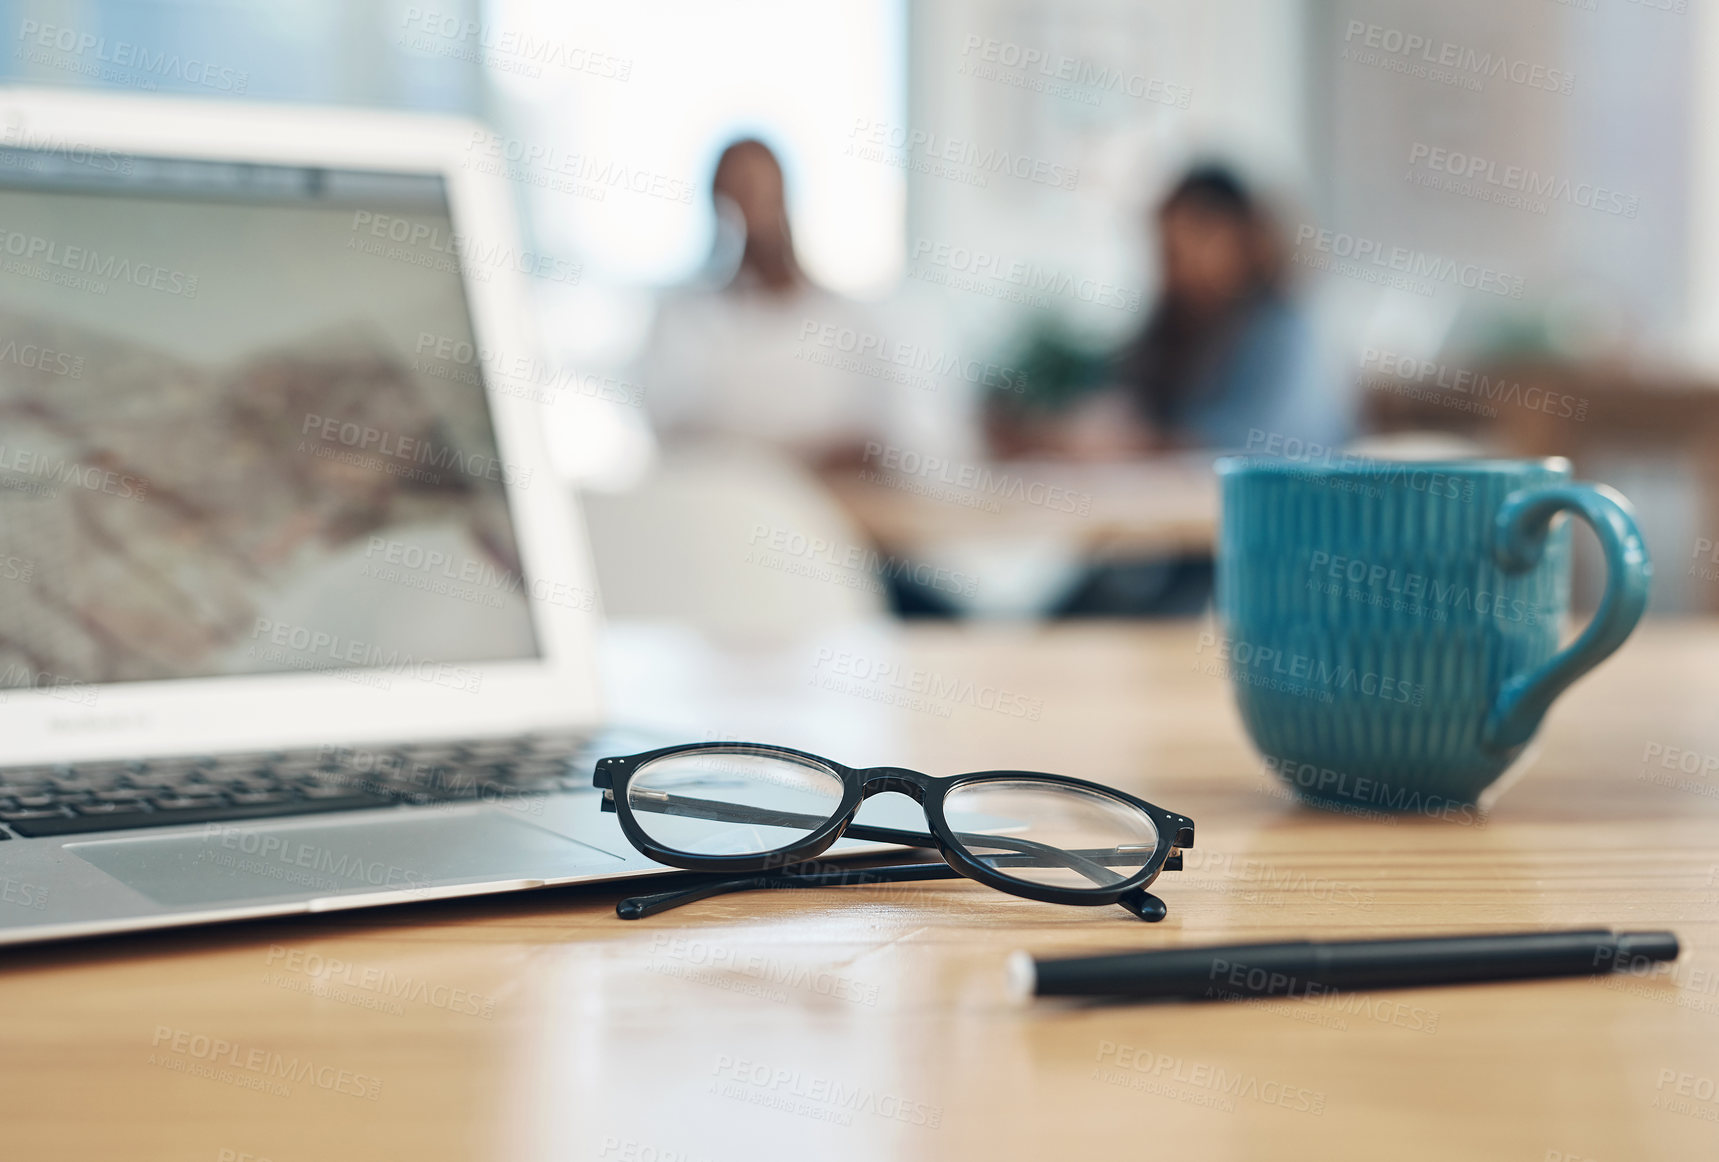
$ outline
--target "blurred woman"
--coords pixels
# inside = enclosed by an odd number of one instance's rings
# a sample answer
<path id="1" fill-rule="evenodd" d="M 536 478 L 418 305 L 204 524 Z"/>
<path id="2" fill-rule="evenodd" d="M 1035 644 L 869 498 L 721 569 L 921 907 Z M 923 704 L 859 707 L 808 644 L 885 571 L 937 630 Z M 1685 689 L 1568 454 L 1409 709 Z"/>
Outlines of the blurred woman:
<path id="1" fill-rule="evenodd" d="M 1269 213 L 1229 170 L 1207 165 L 1186 173 L 1160 205 L 1155 219 L 1163 269 L 1161 296 L 1141 333 L 1113 360 L 1112 390 L 1095 395 L 1066 428 L 1064 447 L 1075 455 L 1095 460 L 1181 449 L 1246 450 L 1274 435 L 1328 448 L 1338 447 L 1351 435 L 1352 403 L 1341 379 L 1325 368 L 1310 324 L 1287 290 L 1283 236 Z M 1192 615 L 1210 600 L 1213 571 L 1208 553 L 1108 563 L 1095 566 L 1057 611 L 1066 616 Z"/>
<path id="2" fill-rule="evenodd" d="M 1160 204 L 1156 221 L 1163 271 L 1161 297 L 1144 329 L 1117 360 L 1116 377 L 1147 447 L 1246 448 L 1251 432 L 1273 433 L 1333 448 L 1349 435 L 1350 409 L 1339 379 L 1323 370 L 1311 326 L 1286 291 L 1284 242 L 1275 220 L 1231 172 L 1215 165 L 1190 170 Z"/>
<path id="3" fill-rule="evenodd" d="M 854 352 L 857 336 L 901 338 L 913 324 L 883 320 L 879 312 L 819 287 L 800 269 L 790 228 L 782 169 L 770 148 L 754 138 L 732 142 L 720 155 L 710 187 L 718 227 L 711 257 L 700 280 L 664 293 L 638 370 L 655 428 L 668 443 L 715 439 L 769 448 L 817 468 L 862 458 L 867 443 L 894 438 L 933 449 L 960 435 L 961 416 L 949 416 L 953 393 L 927 392 L 900 384 L 883 362 Z"/>
<path id="4" fill-rule="evenodd" d="M 847 587 L 776 571 L 735 550 L 753 542 L 760 528 L 790 529 L 804 540 L 849 547 L 866 544 L 865 534 L 828 488 L 881 469 L 901 449 L 950 462 L 972 457 L 974 393 L 963 380 L 947 383 L 906 376 L 884 352 L 929 350 L 926 313 L 863 305 L 817 286 L 799 265 L 789 220 L 783 171 L 771 149 L 753 138 L 732 142 L 719 156 L 710 187 L 717 228 L 712 253 L 701 278 L 663 292 L 636 371 L 662 452 L 656 472 L 629 497 L 586 500 L 606 594 L 618 594 L 631 616 L 676 616 L 721 633 L 760 632 L 759 624 L 792 633 L 798 625 L 853 616 L 849 597 L 879 608 L 876 592 L 889 592 L 903 610 L 931 603 L 888 572 L 877 589 Z"/>

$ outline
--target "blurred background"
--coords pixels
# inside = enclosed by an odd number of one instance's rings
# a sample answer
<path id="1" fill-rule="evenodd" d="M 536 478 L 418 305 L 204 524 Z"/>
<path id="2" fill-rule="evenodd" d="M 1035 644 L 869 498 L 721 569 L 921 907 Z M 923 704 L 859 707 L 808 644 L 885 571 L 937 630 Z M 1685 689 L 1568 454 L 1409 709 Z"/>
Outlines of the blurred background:
<path id="1" fill-rule="evenodd" d="M 582 500 L 610 613 L 687 623 L 728 641 L 793 636 L 826 623 L 894 617 L 1000 619 L 1198 616 L 1210 602 L 1215 453 L 1241 449 L 1306 458 L 1562 454 L 1634 500 L 1659 571 L 1652 606 L 1660 614 L 1719 609 L 1719 137 L 1715 125 L 1719 16 L 1694 0 L 1127 0 L 630 0 L 296 0 L 8 0 L 6 82 L 459 113 L 488 124 L 471 161 L 511 177 L 529 246 L 558 260 L 532 282 L 543 356 L 535 385 L 558 468 Z M 1582 531 L 1577 591 L 1591 602 L 1602 572 Z"/>

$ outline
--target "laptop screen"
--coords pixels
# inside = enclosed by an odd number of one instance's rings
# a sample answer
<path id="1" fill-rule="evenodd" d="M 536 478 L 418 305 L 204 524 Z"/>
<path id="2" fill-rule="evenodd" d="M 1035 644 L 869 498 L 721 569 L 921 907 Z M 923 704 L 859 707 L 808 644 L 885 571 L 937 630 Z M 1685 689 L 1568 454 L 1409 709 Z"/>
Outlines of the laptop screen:
<path id="1" fill-rule="evenodd" d="M 461 663 L 538 657 L 530 598 L 507 502 L 507 487 L 547 487 L 501 457 L 487 407 L 446 192 L 440 177 L 143 158 L 82 149 L 0 150 L 0 688 L 286 672 L 407 673 L 445 684 L 463 681 Z"/>

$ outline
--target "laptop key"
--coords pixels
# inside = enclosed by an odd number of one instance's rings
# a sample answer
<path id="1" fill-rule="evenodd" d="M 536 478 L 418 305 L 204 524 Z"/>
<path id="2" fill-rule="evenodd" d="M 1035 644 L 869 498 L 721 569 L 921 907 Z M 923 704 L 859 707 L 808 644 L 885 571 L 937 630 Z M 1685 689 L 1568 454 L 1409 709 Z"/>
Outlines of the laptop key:
<path id="1" fill-rule="evenodd" d="M 457 760 L 468 748 L 460 744 L 446 744 L 403 747 L 371 758 L 373 762 L 379 757 L 391 757 L 394 761 L 403 763 L 420 762 L 439 762 Z"/>
<path id="2" fill-rule="evenodd" d="M 521 753 L 525 744 L 521 739 L 501 739 L 469 743 L 464 745 L 463 749 L 466 755 L 477 760 L 501 758 Z"/>
<path id="3" fill-rule="evenodd" d="M 328 757 L 315 754 L 300 754 L 278 760 L 270 764 L 268 768 L 278 774 L 288 774 L 318 770 L 329 762 Z"/>
<path id="4" fill-rule="evenodd" d="M 99 802 L 109 802 L 120 803 L 146 800 L 152 793 L 150 789 L 138 787 L 121 787 L 94 793 L 92 799 Z"/>
<path id="5" fill-rule="evenodd" d="M 133 785 L 146 786 L 162 789 L 166 793 L 184 792 L 188 789 L 203 785 L 197 777 L 198 772 L 189 771 L 165 775 L 153 774 L 134 781 Z"/>
<path id="6" fill-rule="evenodd" d="M 125 786 L 106 793 L 110 795 L 125 792 L 135 792 L 134 798 L 147 798 L 158 794 L 177 793 L 179 784 L 146 777 L 140 777 L 133 780 Z"/>
<path id="7" fill-rule="evenodd" d="M 148 800 L 159 811 L 180 811 L 225 806 L 225 800 L 218 796 L 191 796 L 161 795 Z"/>
<path id="8" fill-rule="evenodd" d="M 338 784 L 310 784 L 297 787 L 298 793 L 308 800 L 335 800 L 351 796 L 354 792 L 352 787 Z"/>
<path id="9" fill-rule="evenodd" d="M 236 790 L 229 793 L 228 797 L 235 805 L 250 806 L 289 802 L 294 798 L 288 792 L 275 790 L 260 790 L 254 791 Z"/>
<path id="10" fill-rule="evenodd" d="M 68 818 L 60 809 L 16 810 L 0 812 L 0 820 L 10 824 L 19 824 L 33 821 L 56 820 Z"/>
<path id="11" fill-rule="evenodd" d="M 47 783 L 56 775 L 65 773 L 59 768 L 51 766 L 37 766 L 35 767 L 17 767 L 0 770 L 0 784 L 11 786 L 35 786 Z"/>
<path id="12" fill-rule="evenodd" d="M 232 789 L 241 790 L 270 790 L 276 788 L 280 782 L 273 774 L 263 773 L 251 773 L 246 775 L 222 777 L 212 780 L 216 784 Z"/>
<path id="13" fill-rule="evenodd" d="M 64 815 L 52 812 L 41 812 L 28 819 L 16 820 L 0 815 L 20 835 L 30 838 L 59 836 L 80 833 L 224 821 L 238 821 L 336 811 L 393 806 L 392 799 L 355 795 L 348 798 L 311 801 L 295 799 L 283 803 L 260 805 L 226 805 L 184 810 L 86 815 Z"/>
<path id="14" fill-rule="evenodd" d="M 162 759 L 145 764 L 140 772 L 153 777 L 172 779 L 192 776 L 207 765 L 205 761 L 194 759 Z"/>

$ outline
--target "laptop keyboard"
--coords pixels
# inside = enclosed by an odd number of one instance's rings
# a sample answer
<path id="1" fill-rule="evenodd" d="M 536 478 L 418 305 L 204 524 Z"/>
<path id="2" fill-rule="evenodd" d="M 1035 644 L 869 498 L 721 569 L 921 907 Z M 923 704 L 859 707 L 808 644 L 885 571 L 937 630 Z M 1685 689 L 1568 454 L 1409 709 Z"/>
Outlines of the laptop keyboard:
<path id="1" fill-rule="evenodd" d="M 0 768 L 0 838 L 52 836 L 217 821 L 254 819 L 367 808 L 512 798 L 590 786 L 590 766 L 575 764 L 586 739 L 534 735 L 391 747 L 322 747 L 306 750 Z"/>

